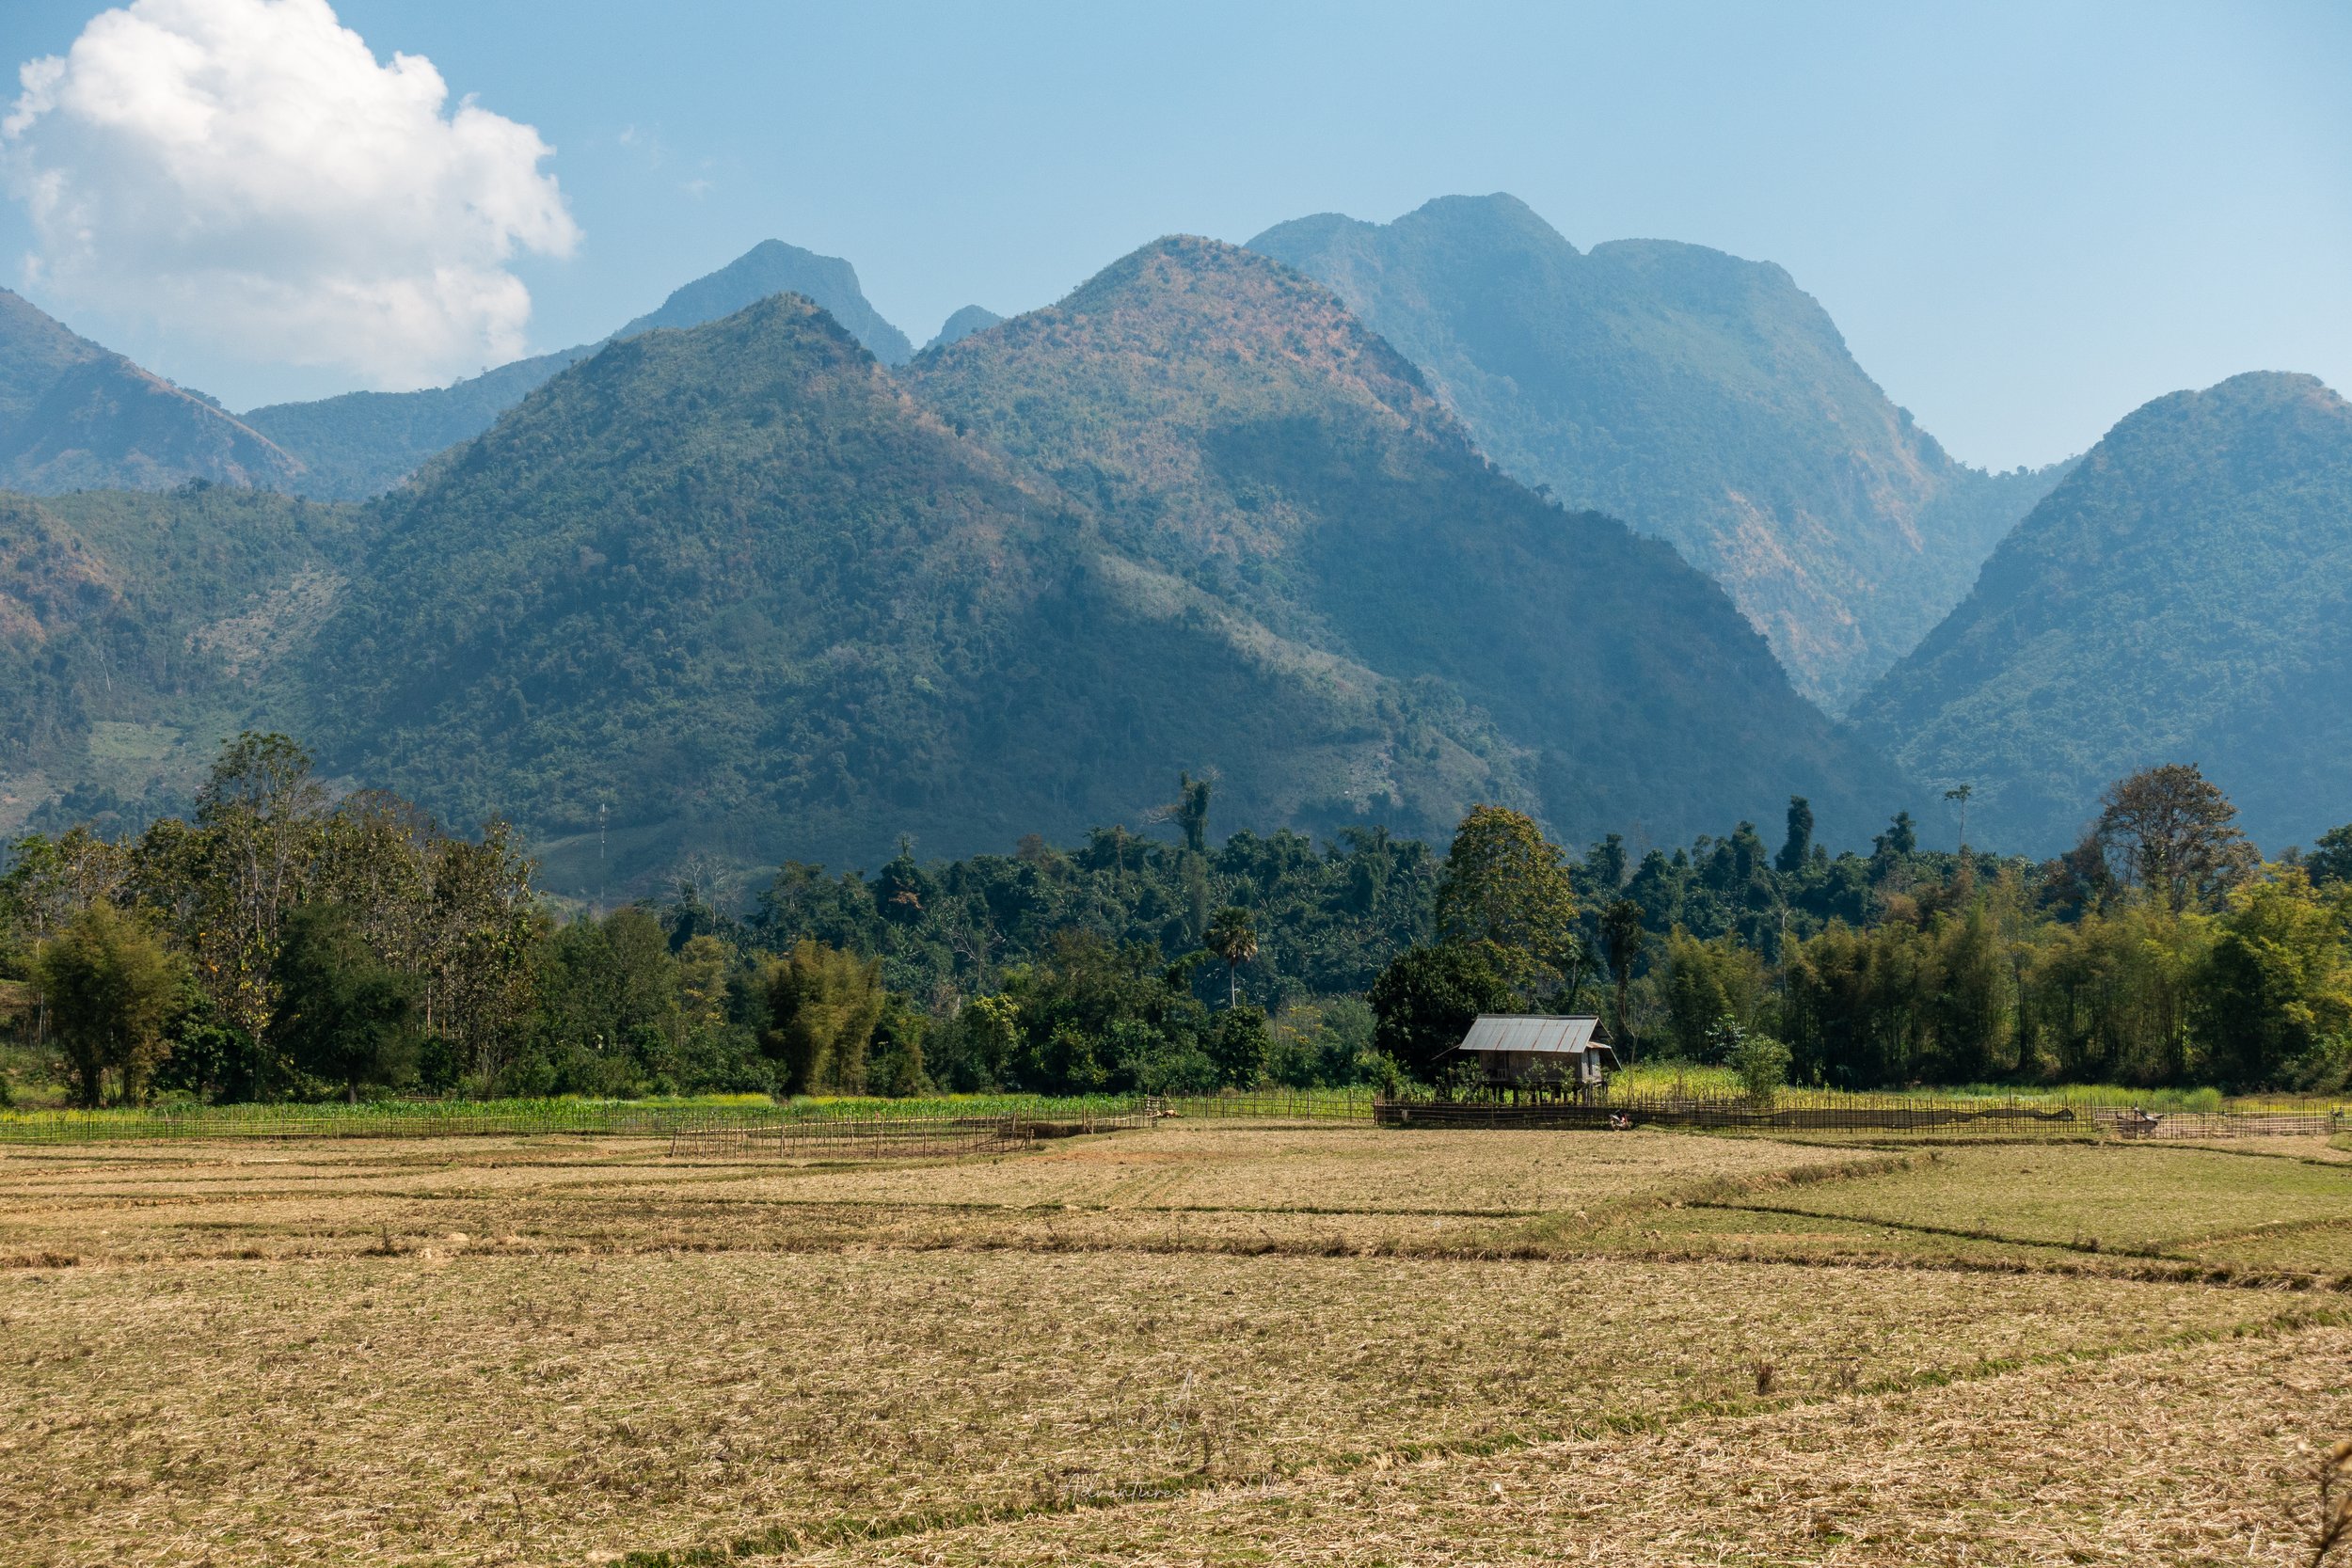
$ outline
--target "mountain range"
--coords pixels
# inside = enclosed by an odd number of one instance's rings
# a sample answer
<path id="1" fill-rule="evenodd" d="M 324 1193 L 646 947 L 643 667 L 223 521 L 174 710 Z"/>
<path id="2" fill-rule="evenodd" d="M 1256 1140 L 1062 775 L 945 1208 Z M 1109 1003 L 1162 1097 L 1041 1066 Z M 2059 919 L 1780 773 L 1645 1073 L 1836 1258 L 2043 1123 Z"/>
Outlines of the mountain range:
<path id="1" fill-rule="evenodd" d="M 1279 225 L 1248 244 L 1328 284 L 1364 322 L 1426 372 L 1435 389 L 1504 470 L 1575 507 L 1600 510 L 1673 542 L 1686 558 L 1722 581 L 1807 694 L 1836 712 L 1921 638 L 1963 595 L 1992 547 L 2058 479 L 2063 467 L 1994 475 L 1956 463 L 1860 370 L 1826 312 L 1780 268 L 1692 245 L 1649 240 L 1613 241 L 1581 253 L 1521 201 L 1501 195 L 1439 198 L 1385 226 L 1328 214 Z"/>
<path id="2" fill-rule="evenodd" d="M 422 393 L 364 394 L 230 415 L 0 293 L 0 479 L 31 495 L 0 498 L 0 831 L 86 815 L 127 823 L 179 803 L 216 739 L 252 722 L 302 734 L 349 780 L 401 787 L 453 820 L 513 815 L 547 847 L 557 886 L 627 884 L 691 851 L 873 863 L 901 832 L 944 854 L 1150 816 L 1180 768 L 1214 771 L 1225 822 L 1440 834 L 1471 800 L 1523 804 L 1570 842 L 1608 832 L 1665 843 L 1811 797 L 1824 840 L 1850 844 L 1958 781 L 1977 785 L 1973 838 L 2009 849 L 2064 847 L 2110 778 L 2151 760 L 2199 760 L 2272 848 L 2352 816 L 2344 716 L 2344 404 L 2308 377 L 2250 376 L 2140 409 L 2075 465 L 1992 476 L 1953 462 L 1856 368 L 1826 315 L 1776 267 L 1658 241 L 1575 248 L 1510 198 L 1445 198 L 1384 227 L 1329 215 L 1280 226 L 1244 247 L 1175 237 L 1124 257 L 1057 305 L 1008 320 L 975 306 L 955 312 L 920 354 L 865 300 L 850 264 L 770 241 L 603 340 Z"/>
<path id="3" fill-rule="evenodd" d="M 552 380 L 485 436 L 440 458 L 381 509 L 379 543 L 312 651 L 308 709 L 335 766 L 404 790 L 459 818 L 501 808 L 530 823 L 576 881 L 600 813 L 617 869 L 636 870 L 715 842 L 741 860 L 880 858 L 902 832 L 942 853 L 1147 816 L 1184 768 L 1216 772 L 1232 821 L 1441 832 L 1475 800 L 1518 800 L 1574 834 L 1635 824 L 1672 837 L 1806 789 L 1839 831 L 1858 833 L 1899 797 L 1897 779 L 1793 693 L 1767 650 L 1711 581 L 1607 517 L 1564 513 L 1491 468 L 1404 361 L 1319 287 L 1263 258 L 1210 241 L 1168 240 L 1118 263 L 1062 303 L 925 353 L 899 381 L 805 300 L 784 295 L 707 326 L 627 339 Z"/>

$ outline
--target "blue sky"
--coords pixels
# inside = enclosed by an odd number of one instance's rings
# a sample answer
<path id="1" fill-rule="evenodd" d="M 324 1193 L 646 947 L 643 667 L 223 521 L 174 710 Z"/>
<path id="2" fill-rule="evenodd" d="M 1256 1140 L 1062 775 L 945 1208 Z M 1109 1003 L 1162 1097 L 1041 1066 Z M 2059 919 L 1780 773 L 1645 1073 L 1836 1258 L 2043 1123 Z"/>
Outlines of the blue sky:
<path id="1" fill-rule="evenodd" d="M 1009 312 L 1047 303 L 1124 251 L 1169 230 L 1243 240 L 1276 221 L 1325 210 L 1384 221 L 1437 194 L 1510 190 L 1581 246 L 1626 236 L 1671 237 L 1780 262 L 1831 310 L 1862 365 L 1963 460 L 1998 467 L 2072 453 L 2147 398 L 2249 369 L 2300 369 L 2352 387 L 2352 9 L 2342 6 L 1465 6 L 619 5 L 592 0 L 341 0 L 334 12 L 385 63 L 397 51 L 428 57 L 458 99 L 537 131 L 578 243 L 524 246 L 506 268 L 529 289 L 531 348 L 592 340 L 769 235 L 850 259 L 876 306 L 919 342 L 965 302 Z M 200 291 L 159 300 L 95 277 L 79 296 L 18 262 L 44 243 L 24 205 L 0 210 L 0 276 L 85 331 L 237 406 L 362 385 L 349 366 L 289 363 L 331 312 L 280 335 L 242 297 L 236 316 Z M 10 0 L 0 31 L 10 63 L 65 52 L 101 6 Z M 141 187 L 142 236 L 167 230 L 167 197 Z M 298 310 L 301 277 L 269 298 Z"/>

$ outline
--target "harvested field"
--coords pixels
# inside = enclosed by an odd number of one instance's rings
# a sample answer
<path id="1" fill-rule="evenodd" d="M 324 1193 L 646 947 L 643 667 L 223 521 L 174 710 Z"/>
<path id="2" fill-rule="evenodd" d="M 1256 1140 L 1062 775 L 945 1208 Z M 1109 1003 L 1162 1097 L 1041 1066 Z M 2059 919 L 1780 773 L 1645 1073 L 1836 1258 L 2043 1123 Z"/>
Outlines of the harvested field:
<path id="1" fill-rule="evenodd" d="M 2352 1429 L 2352 1334 L 2334 1328 L 2027 1370 L 1963 1386 L 1834 1401 L 1787 1412 L 1468 1457 L 1360 1465 L 1343 1473 L 1196 1490 L 1173 1499 L 781 1558 L 835 1568 L 882 1562 L 938 1568 L 1025 1568 L 1043 1564 L 1470 1562 L 1618 1565 L 1819 1564 L 1845 1568 L 1963 1565 L 2309 1564 L 2312 1465 L 2335 1433 Z"/>
<path id="2" fill-rule="evenodd" d="M 1220 1126 L 1056 1142 L 1027 1153 L 889 1167 L 665 1158 L 660 1141 L 536 1139 L 282 1145 L 119 1146 L 17 1152 L 0 1159 L 0 1258 L 65 1255 L 92 1260 L 342 1255 L 459 1230 L 474 1238 L 513 1237 L 537 1249 L 813 1249 L 881 1239 L 898 1246 L 1153 1244 L 1180 1248 L 1309 1251 L 1526 1249 L 1563 1229 L 1526 1223 L 1548 1215 L 1573 1230 L 1675 1199 L 1897 1163 L 1874 1152 L 1675 1134 L 1537 1133 L 1400 1135 L 1362 1129 L 1273 1131 Z"/>
<path id="3" fill-rule="evenodd" d="M 54 1148 L 0 1152 L 0 1560 L 12 1563 L 565 1563 L 706 1547 L 807 1548 L 879 1533 L 878 1559 L 982 1562 L 1083 1554 L 1291 1559 L 1295 1530 L 1329 1540 L 1328 1557 L 1503 1560 L 1550 1548 L 1621 1499 L 1629 1562 L 1919 1560 L 2008 1529 L 2062 1555 L 2095 1536 L 2074 1494 L 2100 1495 L 2124 1538 L 2206 1549 L 2274 1498 L 2271 1475 L 2334 1409 L 2317 1394 L 2295 1422 L 2278 1411 L 2307 1354 L 2344 1359 L 2352 1262 L 2344 1263 L 2352 1170 L 2298 1157 L 2030 1146 L 1909 1151 L 1661 1133 L 1428 1132 L 1210 1126 L 1070 1140 L 1017 1155 L 875 1168 L 665 1157 L 660 1143 L 548 1138 Z M 2140 1458 L 2142 1411 L 2117 1399 L 2127 1366 L 2162 1380 L 2165 1419 L 2186 1422 L 2203 1396 L 2270 1402 L 2258 1445 L 2178 1497 L 2235 1498 L 2176 1538 L 2156 1528 L 2174 1449 Z M 1976 1420 L 1992 1445 L 2065 1440 L 2075 1473 L 2012 1496 L 1994 1456 L 1917 1481 Z M 2162 1257 L 2089 1246 L 2084 1218 Z M 1693 1513 L 1677 1517 L 1664 1479 L 1694 1470 Z"/>

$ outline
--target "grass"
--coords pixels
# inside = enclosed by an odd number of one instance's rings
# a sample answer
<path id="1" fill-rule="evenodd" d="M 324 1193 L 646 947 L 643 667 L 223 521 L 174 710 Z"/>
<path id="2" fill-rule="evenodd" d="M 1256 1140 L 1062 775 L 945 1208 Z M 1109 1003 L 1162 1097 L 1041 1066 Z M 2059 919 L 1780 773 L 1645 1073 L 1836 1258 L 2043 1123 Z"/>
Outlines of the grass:
<path id="1" fill-rule="evenodd" d="M 2131 1146 L 1877 1149 L 1676 1133 L 1407 1132 L 1181 1121 L 1005 1156 L 879 1166 L 665 1156 L 666 1140 L 561 1136 L 105 1143 L 0 1148 L 0 1560 L 14 1563 L 557 1563 L 795 1558 L 935 1562 L 1464 1560 L 1622 1562 L 2283 1561 L 2281 1508 L 2305 1444 L 2352 1429 L 2342 1367 L 2352 1347 L 2352 1170 L 2315 1138 L 2253 1154 Z"/>
<path id="2" fill-rule="evenodd" d="M 1004 1116 L 1059 1120 L 1135 1112 L 1140 1102 L 1132 1096 L 1046 1097 L 1026 1095 L 934 1096 L 894 1100 L 798 1097 L 783 1103 L 762 1095 L 715 1095 L 692 1098 L 597 1101 L 571 1097 L 539 1100 L 403 1100 L 214 1105 L 169 1103 L 141 1108 L 0 1111 L 0 1142 L 61 1144 L 224 1137 L 419 1136 L 558 1133 L 666 1136 L 674 1127 L 707 1117 L 756 1122 Z"/>
<path id="3" fill-rule="evenodd" d="M 2056 1148 L 2032 1145 L 1936 1149 L 1931 1170 L 1870 1177 L 1810 1191 L 1788 1201 L 1789 1209 L 1898 1227 L 2154 1257 L 2191 1257 L 2199 1247 L 2290 1224 L 2352 1217 L 2352 1168 L 2284 1159 L 2254 1159 L 2219 1149 L 2128 1146 Z M 2352 1255 L 2334 1253 L 2346 1271 L 2352 1271 Z"/>

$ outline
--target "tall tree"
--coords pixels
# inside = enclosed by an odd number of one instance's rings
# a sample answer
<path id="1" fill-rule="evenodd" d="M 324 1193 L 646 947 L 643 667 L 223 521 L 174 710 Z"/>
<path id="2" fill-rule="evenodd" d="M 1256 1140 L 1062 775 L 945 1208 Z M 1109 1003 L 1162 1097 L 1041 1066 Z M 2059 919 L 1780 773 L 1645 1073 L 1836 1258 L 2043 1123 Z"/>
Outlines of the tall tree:
<path id="1" fill-rule="evenodd" d="M 1435 1081 L 1441 1069 L 1441 1057 L 1460 1043 L 1472 1021 L 1481 1013 L 1503 1010 L 1513 1004 L 1513 987 L 1490 961 L 1495 950 L 1487 946 L 1449 943 L 1411 949 L 1391 963 L 1374 983 L 1369 999 L 1376 1020 L 1374 1040 L 1376 1051 L 1395 1061 L 1406 1072 L 1424 1081 Z"/>
<path id="2" fill-rule="evenodd" d="M 762 1045 L 778 1063 L 787 1093 L 862 1091 L 865 1085 L 866 1053 L 882 1011 L 884 997 L 880 964 L 805 940 L 769 967 L 768 983 L 771 1021 Z"/>
<path id="3" fill-rule="evenodd" d="M 1777 870 L 1787 876 L 1802 872 L 1810 855 L 1816 817 L 1806 797 L 1791 795 L 1788 801 L 1786 821 L 1786 836 L 1774 863 Z"/>
<path id="4" fill-rule="evenodd" d="M 362 1085 L 398 1085 L 413 1072 L 416 1059 L 417 984 L 412 974 L 397 970 L 380 958 L 358 927 L 350 910 L 340 903 L 313 902 L 301 907 L 286 921 L 273 977 L 278 994 L 276 1027 L 279 1049 L 296 1071 L 342 1087 L 347 1100 L 356 1102 Z"/>
<path id="5" fill-rule="evenodd" d="M 1600 922 L 1602 947 L 1614 985 L 1614 1033 L 1617 1044 L 1627 1052 L 1627 1062 L 1631 1063 L 1634 1045 L 1629 1022 L 1629 1004 L 1633 967 L 1646 942 L 1645 911 L 1637 901 L 1619 897 L 1602 911 Z"/>
<path id="6" fill-rule="evenodd" d="M 2247 883 L 2232 892 L 2198 991 L 2198 1031 L 2205 1048 L 2207 1075 L 2227 1088 L 2282 1085 L 2352 1035 L 2352 890 L 2333 887 L 2328 897 L 2317 894 L 2300 869 L 2285 868 L 2269 879 Z"/>
<path id="7" fill-rule="evenodd" d="M 1182 834 L 1185 849 L 1195 855 L 1206 852 L 1209 814 L 1214 783 L 1209 775 L 1197 779 L 1186 772 L 1181 774 L 1178 800 L 1159 809 L 1159 816 L 1176 825 Z"/>
<path id="8" fill-rule="evenodd" d="M 1494 950 L 1493 965 L 1527 998 L 1558 986 L 1573 972 L 1581 953 L 1574 927 L 1578 908 L 1562 852 L 1527 816 L 1505 808 L 1477 805 L 1464 817 L 1456 832 L 1438 887 L 1435 910 L 1438 937 L 1445 942 L 1484 944 Z"/>
<path id="9" fill-rule="evenodd" d="M 1206 936 L 1205 946 L 1225 962 L 1229 975 L 1229 1008 L 1238 1004 L 1237 971 L 1242 964 L 1253 961 L 1258 957 L 1260 942 L 1250 911 L 1239 906 L 1229 906 L 1220 910 L 1212 922 Z"/>
<path id="10" fill-rule="evenodd" d="M 2177 912 L 2189 907 L 2217 908 L 2230 889 L 2250 878 L 2260 858 L 2234 822 L 2237 811 L 2219 788 L 2205 779 L 2195 765 L 2174 764 L 2145 769 L 2115 783 L 2104 793 L 2096 832 L 2122 881 L 2145 886 Z"/>
<path id="11" fill-rule="evenodd" d="M 225 1017 L 252 1041 L 265 1062 L 276 1055 L 268 1036 L 272 1016 L 270 976 L 278 956 L 285 922 L 301 900 L 320 842 L 327 793 L 313 775 L 311 756 L 286 736 L 247 732 L 229 745 L 197 796 L 191 860 L 200 892 L 187 940 L 196 958 L 198 978 Z"/>
<path id="12" fill-rule="evenodd" d="M 2333 882 L 2352 882 L 2352 823 L 2329 829 L 2319 836 L 2306 861 L 2309 875 L 2315 884 Z"/>

